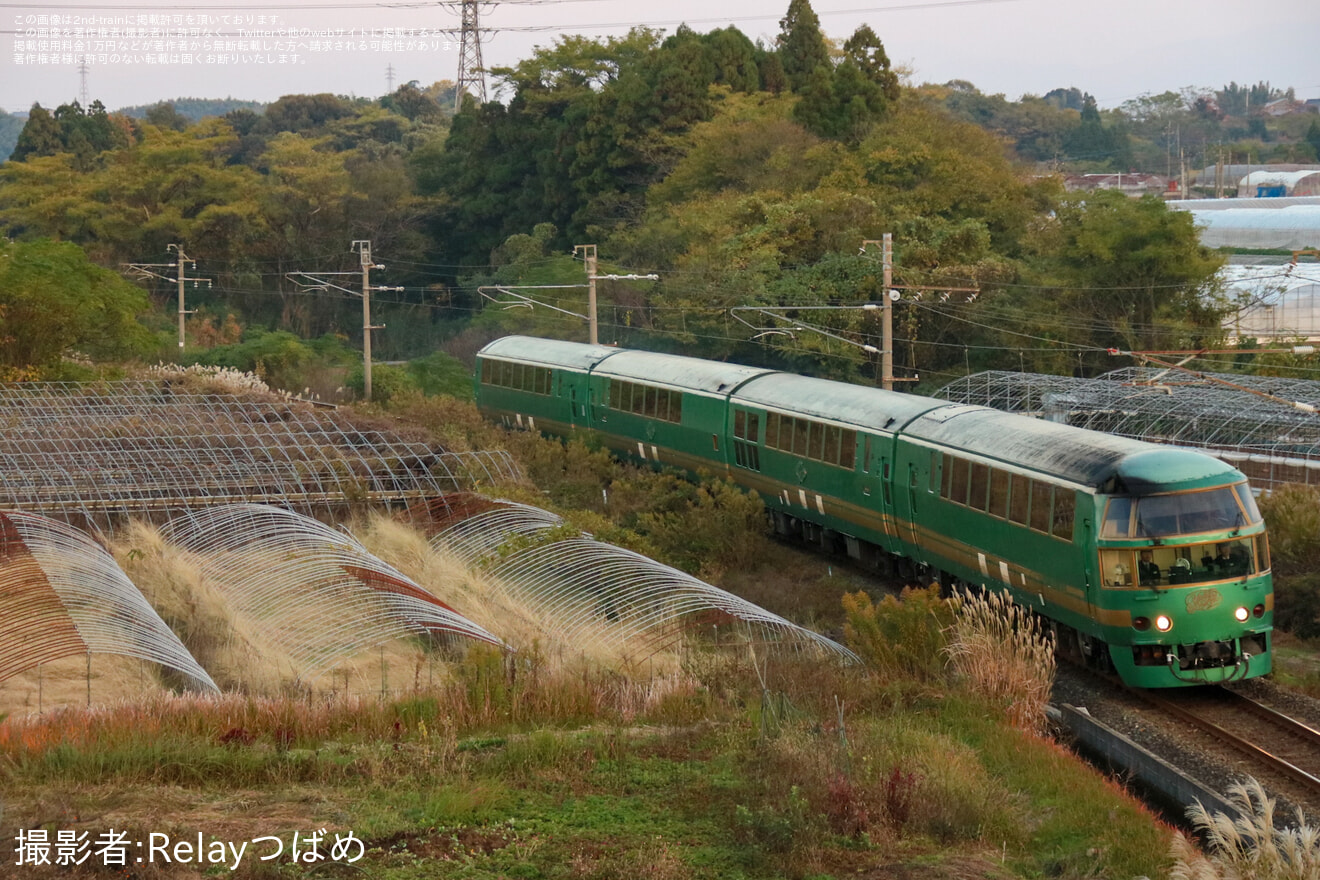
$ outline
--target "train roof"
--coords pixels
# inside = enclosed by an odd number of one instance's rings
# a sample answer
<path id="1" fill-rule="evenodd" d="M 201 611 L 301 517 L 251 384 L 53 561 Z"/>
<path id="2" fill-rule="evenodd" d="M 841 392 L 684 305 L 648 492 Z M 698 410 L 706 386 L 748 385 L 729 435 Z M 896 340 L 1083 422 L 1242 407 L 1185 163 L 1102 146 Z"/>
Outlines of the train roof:
<path id="1" fill-rule="evenodd" d="M 538 363 L 544 365 L 583 370 L 587 370 L 609 357 L 619 354 L 622 350 L 606 346 L 522 336 L 508 336 L 490 342 L 478 352 L 478 356 Z"/>
<path id="2" fill-rule="evenodd" d="M 840 382 L 783 373 L 756 378 L 738 390 L 734 397 L 735 401 L 798 413 L 807 416 L 845 422 L 862 428 L 896 432 L 914 418 L 930 410 L 948 406 L 948 402 Z"/>
<path id="3" fill-rule="evenodd" d="M 622 350 L 593 370 L 593 374 L 660 384 L 690 390 L 721 394 L 727 394 L 749 379 L 776 372 L 769 369 L 638 350 Z"/>
<path id="4" fill-rule="evenodd" d="M 1206 487 L 1242 479 L 1241 474 L 1222 461 L 1194 450 L 1145 442 L 972 405 L 955 405 L 930 411 L 913 420 L 902 433 L 911 438 L 922 439 L 1055 476 L 1102 491 L 1120 494 L 1145 494 Z"/>

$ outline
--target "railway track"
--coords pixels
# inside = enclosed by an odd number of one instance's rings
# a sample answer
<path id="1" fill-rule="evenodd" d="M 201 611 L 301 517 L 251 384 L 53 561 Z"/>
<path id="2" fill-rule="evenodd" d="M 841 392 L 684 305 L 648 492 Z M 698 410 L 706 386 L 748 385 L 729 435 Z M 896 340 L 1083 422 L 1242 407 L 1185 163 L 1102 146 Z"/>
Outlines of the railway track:
<path id="1" fill-rule="evenodd" d="M 1268 706 L 1224 688 L 1199 688 L 1166 694 L 1132 689 L 1131 693 L 1160 711 L 1191 725 L 1240 752 L 1250 763 L 1266 769 L 1272 775 L 1285 777 L 1304 789 L 1312 803 L 1320 804 L 1320 732 Z"/>

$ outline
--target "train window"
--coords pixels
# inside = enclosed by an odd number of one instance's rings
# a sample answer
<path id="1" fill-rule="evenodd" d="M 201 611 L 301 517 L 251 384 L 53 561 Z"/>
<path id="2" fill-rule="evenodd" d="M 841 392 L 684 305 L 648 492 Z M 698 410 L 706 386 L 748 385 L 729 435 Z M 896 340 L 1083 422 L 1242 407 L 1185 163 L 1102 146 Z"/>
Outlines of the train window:
<path id="1" fill-rule="evenodd" d="M 645 392 L 645 410 L 644 414 L 649 417 L 655 417 L 658 409 L 657 398 L 658 389 L 651 387 L 646 387 Z"/>
<path id="2" fill-rule="evenodd" d="M 1133 586 L 1134 554 L 1131 549 L 1123 550 L 1100 550 L 1101 576 L 1103 585 L 1107 587 L 1115 587 L 1120 588 Z"/>
<path id="3" fill-rule="evenodd" d="M 683 396 L 681 392 L 677 391 L 670 391 L 671 397 L 669 415 L 669 420 L 675 423 L 681 423 L 682 419 L 682 408 Z"/>
<path id="4" fill-rule="evenodd" d="M 1027 525 L 1028 521 L 1030 481 L 1027 477 L 1019 474 L 1011 474 L 1010 520 L 1021 525 Z"/>
<path id="5" fill-rule="evenodd" d="M 779 441 L 780 419 L 779 413 L 767 413 L 766 420 L 766 432 L 765 443 L 768 448 L 779 448 L 778 439 Z"/>
<path id="6" fill-rule="evenodd" d="M 1051 533 L 1055 537 L 1067 541 L 1071 541 L 1073 536 L 1075 505 L 1076 499 L 1073 491 L 1059 487 L 1055 492 Z"/>
<path id="7" fill-rule="evenodd" d="M 1261 521 L 1261 516 L 1250 488 L 1246 482 L 1242 482 L 1234 485 L 1234 489 L 1245 513 L 1248 521 L 1253 524 L 1257 523 Z"/>
<path id="8" fill-rule="evenodd" d="M 977 462 L 971 465 L 969 506 L 979 510 L 985 510 L 987 505 L 987 498 L 989 483 L 989 466 L 983 463 Z"/>
<path id="9" fill-rule="evenodd" d="M 622 383 L 617 380 L 609 380 L 610 384 L 609 393 L 609 407 L 616 410 L 620 409 L 621 391 Z"/>
<path id="10" fill-rule="evenodd" d="M 1232 490 L 1226 487 L 1218 489 L 1143 497 L 1136 500 L 1135 524 L 1137 536 L 1158 536 L 1233 529 L 1246 524 L 1246 519 Z"/>
<path id="11" fill-rule="evenodd" d="M 967 497 L 969 462 L 965 459 L 956 456 L 953 460 L 953 472 L 951 485 L 950 500 L 966 505 Z"/>
<path id="12" fill-rule="evenodd" d="M 826 460 L 825 449 L 825 438 L 827 425 L 812 422 L 811 427 L 810 441 L 808 457 L 814 460 L 821 461 Z"/>
<path id="13" fill-rule="evenodd" d="M 993 515 L 1003 518 L 1008 518 L 1009 487 L 1010 477 L 1008 472 L 995 468 L 991 473 L 990 501 L 988 511 Z"/>
<path id="14" fill-rule="evenodd" d="M 1109 500 L 1102 528 L 1102 537 L 1129 537 L 1131 533 L 1131 521 L 1132 499 L 1125 497 L 1114 497 Z"/>
<path id="15" fill-rule="evenodd" d="M 841 430 L 836 426 L 828 425 L 824 427 L 824 446 L 822 458 L 825 462 L 834 465 L 839 465 L 839 450 Z"/>
<path id="16" fill-rule="evenodd" d="M 752 443 L 757 443 L 759 440 L 759 414 L 749 413 L 747 417 L 747 439 Z"/>
<path id="17" fill-rule="evenodd" d="M 735 458 L 735 462 L 737 466 L 743 467 L 747 466 L 744 448 L 746 447 L 742 442 L 734 442 Z"/>
<path id="18" fill-rule="evenodd" d="M 656 417 L 663 420 L 670 421 L 669 413 L 671 394 L 668 390 L 659 390 L 657 398 L 657 402 Z"/>
<path id="19" fill-rule="evenodd" d="M 537 393 L 544 395 L 550 394 L 551 376 L 551 372 L 549 368 L 538 368 L 538 374 Z"/>
<path id="20" fill-rule="evenodd" d="M 950 457 L 944 462 L 942 482 L 941 496 L 946 499 L 951 499 L 951 490 L 955 459 Z"/>
<path id="21" fill-rule="evenodd" d="M 871 441 L 872 439 L 870 435 L 864 435 L 863 452 L 863 471 L 870 473 L 871 453 Z"/>
<path id="22" fill-rule="evenodd" d="M 807 455 L 810 424 L 807 420 L 801 419 L 794 419 L 794 436 L 792 452 L 796 455 L 805 457 Z"/>
<path id="23" fill-rule="evenodd" d="M 1048 533 L 1051 522 L 1051 501 L 1052 485 L 1043 482 L 1032 480 L 1032 498 L 1030 522 L 1030 526 L 1033 530 Z"/>
<path id="24" fill-rule="evenodd" d="M 746 430 L 746 415 L 744 411 L 739 410 L 735 410 L 734 419 L 734 436 L 737 438 L 744 438 Z"/>
<path id="25" fill-rule="evenodd" d="M 930 452 L 928 493 L 935 494 L 939 489 L 939 481 L 938 474 L 940 458 L 940 453 L 932 449 Z"/>
<path id="26" fill-rule="evenodd" d="M 841 436 L 840 466 L 851 470 L 855 469 L 856 447 L 857 443 L 855 431 L 844 429 Z"/>
<path id="27" fill-rule="evenodd" d="M 1270 570 L 1270 560 L 1268 544 L 1268 540 L 1265 533 L 1261 533 L 1255 536 L 1255 546 L 1258 571 L 1262 572 Z"/>

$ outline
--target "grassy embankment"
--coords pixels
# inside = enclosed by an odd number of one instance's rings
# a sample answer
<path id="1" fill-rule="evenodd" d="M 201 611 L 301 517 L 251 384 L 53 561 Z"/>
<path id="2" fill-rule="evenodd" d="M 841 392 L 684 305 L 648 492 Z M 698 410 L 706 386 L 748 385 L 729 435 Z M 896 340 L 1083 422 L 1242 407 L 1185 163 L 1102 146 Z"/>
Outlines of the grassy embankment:
<path id="1" fill-rule="evenodd" d="M 482 596 L 484 574 L 457 572 L 418 537 L 366 519 L 353 528 L 381 556 L 497 632 L 512 621 L 513 659 L 479 648 L 455 658 L 405 640 L 385 651 L 387 699 L 380 699 L 380 657 L 373 651 L 311 697 L 279 695 L 286 674 L 241 621 L 205 600 L 205 584 L 188 583 L 187 567 L 145 529 L 127 530 L 115 551 L 207 667 L 240 692 L 215 701 L 168 697 L 153 676 L 134 666 L 123 674 L 141 685 L 127 704 L 14 717 L 0 725 L 1 835 L 13 839 L 19 828 L 129 830 L 137 840 L 154 831 L 239 842 L 268 834 L 350 829 L 371 844 L 366 860 L 349 869 L 245 861 L 236 876 L 507 877 L 1131 877 L 1164 873 L 1170 832 L 1123 792 L 1038 732 L 1041 688 L 1051 672 L 1035 640 L 1010 637 L 994 615 L 965 613 L 955 626 L 955 608 L 926 592 L 876 603 L 855 594 L 847 600 L 847 639 L 869 661 L 866 668 L 842 668 L 816 659 L 767 656 L 757 647 L 712 653 L 694 644 L 656 664 L 585 655 Z M 587 447 L 496 435 L 457 403 L 415 401 L 408 413 L 454 446 L 508 443 L 551 503 L 578 508 L 577 525 L 708 577 L 788 616 L 842 629 L 840 598 L 850 581 L 823 561 L 768 544 L 757 530 L 758 503 L 723 485 L 698 488 L 666 476 L 630 471 Z M 191 876 L 200 870 L 134 866 L 127 876 Z M 83 701 L 80 660 L 69 674 L 69 703 Z M 113 681 L 93 678 L 94 699 L 103 700 Z"/>

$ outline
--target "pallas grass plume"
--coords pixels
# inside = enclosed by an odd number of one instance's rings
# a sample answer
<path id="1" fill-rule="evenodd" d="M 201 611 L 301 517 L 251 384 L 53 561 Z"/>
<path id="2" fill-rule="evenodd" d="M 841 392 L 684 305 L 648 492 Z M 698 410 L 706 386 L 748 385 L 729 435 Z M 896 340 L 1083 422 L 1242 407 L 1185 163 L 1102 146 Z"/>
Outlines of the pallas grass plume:
<path id="1" fill-rule="evenodd" d="M 1002 706 L 1008 721 L 1015 727 L 1033 733 L 1042 733 L 1046 722 L 1045 709 L 1056 672 L 1053 636 L 1028 608 L 1015 604 L 1007 592 L 986 591 L 976 592 L 959 590 L 954 599 L 956 611 L 945 650 L 954 673 L 968 689 Z"/>
<path id="2" fill-rule="evenodd" d="M 1170 872 L 1170 880 L 1312 880 L 1320 876 L 1320 830 L 1308 824 L 1300 808 L 1296 812 L 1294 825 L 1284 828 L 1276 827 L 1275 803 L 1257 780 L 1249 777 L 1227 790 L 1228 801 L 1239 812 L 1236 818 L 1221 812 L 1210 813 L 1199 801 L 1188 809 L 1187 814 L 1197 832 L 1205 841 L 1204 852 L 1180 832 L 1175 836 L 1170 849 L 1174 864 Z"/>

